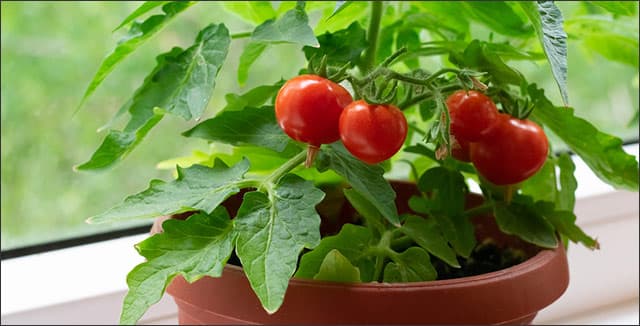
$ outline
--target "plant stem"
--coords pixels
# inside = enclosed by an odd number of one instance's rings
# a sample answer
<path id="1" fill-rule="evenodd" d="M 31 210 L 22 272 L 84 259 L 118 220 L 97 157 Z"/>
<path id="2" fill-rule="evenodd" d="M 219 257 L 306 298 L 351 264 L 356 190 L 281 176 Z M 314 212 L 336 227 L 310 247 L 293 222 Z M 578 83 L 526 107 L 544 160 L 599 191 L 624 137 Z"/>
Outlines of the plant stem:
<path id="1" fill-rule="evenodd" d="M 246 38 L 251 36 L 252 34 L 252 32 L 243 32 L 239 33 L 232 34 L 229 36 L 233 39 Z"/>
<path id="2" fill-rule="evenodd" d="M 270 184 L 274 184 L 278 182 L 280 178 L 305 161 L 306 157 L 306 150 L 303 150 L 282 165 L 263 180 L 262 184 L 263 188 L 265 186 L 269 187 Z"/>
<path id="3" fill-rule="evenodd" d="M 403 251 L 409 247 L 413 244 L 414 244 L 414 240 L 408 236 L 405 235 L 396 239 L 394 239 L 391 243 L 391 248 L 398 251 Z"/>
<path id="4" fill-rule="evenodd" d="M 366 53 L 364 59 L 364 73 L 370 71 L 374 66 L 376 57 L 380 24 L 382 13 L 383 5 L 382 1 L 373 1 L 372 3 L 371 18 L 368 30 L 368 39 L 369 45 Z"/>

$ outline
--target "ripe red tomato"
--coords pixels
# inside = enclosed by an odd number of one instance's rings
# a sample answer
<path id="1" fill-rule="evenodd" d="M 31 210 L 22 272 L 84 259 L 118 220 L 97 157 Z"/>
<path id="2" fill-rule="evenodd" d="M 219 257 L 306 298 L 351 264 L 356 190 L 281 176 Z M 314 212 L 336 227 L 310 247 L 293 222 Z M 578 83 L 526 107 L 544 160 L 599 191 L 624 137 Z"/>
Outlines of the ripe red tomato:
<path id="1" fill-rule="evenodd" d="M 499 113 L 493 101 L 485 95 L 479 92 L 471 90 L 470 91 L 460 90 L 450 95 L 446 101 L 450 116 L 450 128 L 451 134 L 455 136 L 457 140 L 478 141 L 483 137 L 494 124 Z"/>
<path id="2" fill-rule="evenodd" d="M 353 102 L 345 108 L 340 118 L 339 123 L 340 138 L 345 146 L 354 156 L 367 163 L 372 164 L 376 164 L 389 158 L 395 154 L 402 146 L 407 135 L 407 122 L 403 113 L 396 106 L 389 104 L 380 105 L 370 104 L 362 100 L 358 100 Z"/>
<path id="3" fill-rule="evenodd" d="M 290 138 L 318 147 L 317 146 L 334 142 L 340 139 L 338 124 L 343 108 L 353 101 L 352 97 L 347 90 L 338 84 L 316 75 L 305 74 L 295 77 L 287 81 L 278 92 L 275 103 L 275 114 L 279 125 Z"/>
<path id="4" fill-rule="evenodd" d="M 516 184 L 527 179 L 537 172 L 543 165 L 547 157 L 548 151 L 548 140 L 542 128 L 532 121 L 518 119 L 506 114 L 500 114 L 497 123 L 481 141 L 471 143 L 470 148 L 471 160 L 480 175 L 495 185 L 507 185 Z"/>

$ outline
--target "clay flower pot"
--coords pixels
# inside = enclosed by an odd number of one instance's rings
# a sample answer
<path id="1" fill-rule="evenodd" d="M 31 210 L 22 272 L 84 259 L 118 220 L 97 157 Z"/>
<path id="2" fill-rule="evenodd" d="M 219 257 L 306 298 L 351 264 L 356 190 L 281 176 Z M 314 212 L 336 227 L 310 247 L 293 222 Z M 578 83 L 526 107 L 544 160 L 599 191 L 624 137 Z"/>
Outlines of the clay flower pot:
<path id="1" fill-rule="evenodd" d="M 480 216 L 473 219 L 476 226 L 476 236 L 480 239 L 490 236 L 499 244 L 513 246 L 529 253 L 532 257 L 524 262 L 502 270 L 474 276 L 424 282 L 398 283 L 339 283 L 308 280 L 294 278 L 290 281 L 283 305 L 277 312 L 271 315 L 265 312 L 253 291 L 241 267 L 227 264 L 221 278 L 205 277 L 191 284 L 187 283 L 182 277 L 176 277 L 168 287 L 167 292 L 173 296 L 178 307 L 179 324 L 515 324 L 528 324 L 532 322 L 538 311 L 549 305 L 561 296 L 568 286 L 569 276 L 567 259 L 562 245 L 553 250 L 541 250 L 516 238 L 500 233 L 492 217 Z M 405 202 L 415 190 L 415 186 L 404 183 L 394 183 L 399 203 Z M 468 206 L 478 205 L 482 200 L 478 195 L 469 197 Z M 399 211 L 406 210 L 406 206 L 399 205 Z"/>

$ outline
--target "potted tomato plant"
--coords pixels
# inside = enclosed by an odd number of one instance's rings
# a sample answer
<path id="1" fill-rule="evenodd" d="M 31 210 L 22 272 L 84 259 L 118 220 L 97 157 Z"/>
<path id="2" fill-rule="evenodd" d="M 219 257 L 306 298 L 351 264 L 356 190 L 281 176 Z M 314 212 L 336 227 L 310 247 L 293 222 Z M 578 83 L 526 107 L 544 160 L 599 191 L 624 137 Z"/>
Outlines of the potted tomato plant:
<path id="1" fill-rule="evenodd" d="M 156 57 L 157 64 L 116 116 L 127 113 L 131 116 L 123 130 L 110 130 L 93 156 L 76 169 L 97 170 L 112 167 L 136 147 L 168 113 L 197 122 L 179 133 L 187 140 L 213 143 L 211 153 L 175 160 L 176 178 L 170 181 L 153 180 L 147 189 L 130 196 L 109 211 L 88 218 L 91 224 L 135 218 L 156 218 L 152 235 L 134 247 L 147 259 L 127 275 L 129 290 L 123 304 L 121 323 L 134 323 L 168 291 L 178 303 L 180 323 L 527 323 L 562 294 L 569 281 L 564 247 L 571 241 L 595 250 L 599 243 L 575 224 L 574 206 L 576 184 L 570 155 L 552 150 L 554 144 L 565 145 L 584 160 L 601 179 L 615 187 L 638 190 L 638 162 L 622 150 L 622 142 L 575 115 L 568 103 L 566 41 L 561 10 L 552 2 L 340 2 L 258 2 L 197 4 L 231 12 L 254 25 L 251 31 L 231 31 L 222 23 L 205 21 L 192 46 L 173 49 Z M 297 44 L 306 62 L 294 74 L 227 97 L 227 104 L 201 122 L 232 43 L 242 45 L 237 74 L 240 85 L 248 79 L 251 66 L 270 45 Z M 196 3 L 180 2 L 145 2 L 120 25 L 131 27 L 125 37 L 104 60 L 84 96 L 85 101 L 117 63 Z M 544 90 L 514 68 L 514 61 L 547 61 L 558 89 Z M 564 103 L 555 105 L 544 93 L 558 90 Z M 472 33 L 470 26 L 481 26 L 487 33 Z M 154 9 L 162 12 L 136 22 Z M 313 29 L 309 17 L 313 14 L 317 23 Z"/>

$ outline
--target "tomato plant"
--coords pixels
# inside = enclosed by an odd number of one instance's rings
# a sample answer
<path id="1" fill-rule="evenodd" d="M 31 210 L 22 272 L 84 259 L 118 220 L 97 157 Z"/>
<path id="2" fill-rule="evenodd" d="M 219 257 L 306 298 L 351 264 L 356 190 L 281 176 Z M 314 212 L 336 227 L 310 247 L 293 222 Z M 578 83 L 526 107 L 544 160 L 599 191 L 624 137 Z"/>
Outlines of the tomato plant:
<path id="1" fill-rule="evenodd" d="M 450 95 L 446 101 L 450 116 L 451 132 L 457 140 L 478 141 L 484 136 L 497 120 L 498 111 L 494 102 L 487 96 L 478 91 L 472 90 L 459 90 Z"/>
<path id="2" fill-rule="evenodd" d="M 507 185 L 516 184 L 527 179 L 537 172 L 543 166 L 548 154 L 548 140 L 542 128 L 533 121 L 514 118 L 506 114 L 500 114 L 495 125 L 483 139 L 470 145 L 470 155 L 471 161 L 482 176 L 495 185 Z"/>
<path id="3" fill-rule="evenodd" d="M 340 138 L 347 149 L 355 156 L 365 162 L 371 164 L 375 164 L 388 159 L 396 153 L 402 146 L 406 138 L 407 132 L 407 122 L 405 116 L 396 106 L 389 104 L 370 104 L 362 100 L 353 102 L 345 108 L 340 117 L 339 122 L 339 126 Z"/>

